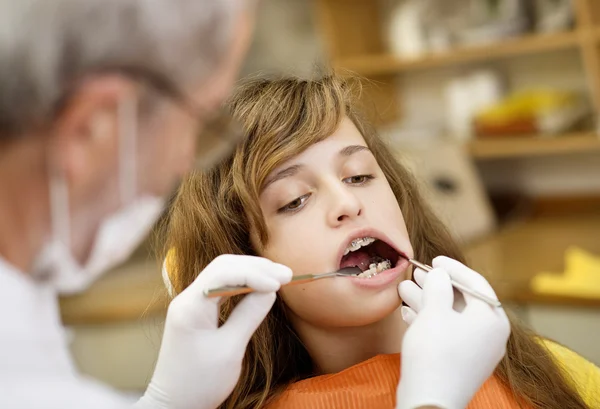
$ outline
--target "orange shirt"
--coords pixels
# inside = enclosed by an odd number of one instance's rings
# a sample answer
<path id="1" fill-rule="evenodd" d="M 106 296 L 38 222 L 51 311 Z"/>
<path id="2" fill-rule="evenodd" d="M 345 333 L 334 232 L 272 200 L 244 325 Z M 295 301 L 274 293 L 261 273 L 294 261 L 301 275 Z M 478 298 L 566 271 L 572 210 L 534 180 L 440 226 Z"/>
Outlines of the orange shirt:
<path id="1" fill-rule="evenodd" d="M 399 354 L 377 356 L 338 373 L 319 376 L 300 381 L 291 385 L 274 401 L 264 409 L 303 409 L 307 408 L 316 409 L 394 409 L 395 403 L 396 391 L 400 375 L 400 361 Z M 495 377 L 491 377 L 484 384 L 469 404 L 467 409 L 499 409 L 520 408 L 511 393 Z"/>

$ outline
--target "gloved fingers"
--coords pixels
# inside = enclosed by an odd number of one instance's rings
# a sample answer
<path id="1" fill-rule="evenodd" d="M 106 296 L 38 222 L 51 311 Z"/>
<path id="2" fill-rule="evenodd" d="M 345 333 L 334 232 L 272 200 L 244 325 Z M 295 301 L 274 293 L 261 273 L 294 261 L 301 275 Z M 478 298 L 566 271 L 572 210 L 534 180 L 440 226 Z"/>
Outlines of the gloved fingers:
<path id="1" fill-rule="evenodd" d="M 198 279 L 171 301 L 169 308 L 173 315 L 184 315 L 183 319 L 191 322 L 199 320 L 196 324 L 205 327 L 210 323 L 209 327 L 213 327 L 218 315 L 218 307 L 223 297 L 206 297 L 203 290 L 225 286 L 249 286 L 261 293 L 274 294 L 281 286 L 280 282 L 269 276 L 247 266 L 242 270 L 229 270 L 220 272 L 224 277 L 223 282 L 226 284 L 218 285 L 204 284 Z M 199 274 L 205 274 L 210 272 L 206 271 Z"/>
<path id="2" fill-rule="evenodd" d="M 198 296 L 196 293 L 189 291 L 189 287 L 174 298 L 169 304 L 165 326 L 184 329 L 193 328 L 216 329 L 218 325 L 219 308 L 217 298 L 207 298 L 203 296 Z"/>
<path id="3" fill-rule="evenodd" d="M 172 327 L 187 327 L 216 329 L 218 320 L 218 303 L 222 300 L 218 297 L 210 298 L 205 296 L 204 290 L 226 286 L 248 286 L 259 292 L 270 294 L 273 298 L 282 284 L 291 280 L 292 274 L 290 268 L 271 262 L 270 260 L 258 257 L 231 255 L 223 255 L 215 259 L 203 270 L 192 284 L 171 301 L 168 314 L 167 321 Z"/>
<path id="4" fill-rule="evenodd" d="M 401 282 L 398 286 L 398 290 L 400 298 L 412 309 L 416 312 L 421 311 L 422 307 L 422 303 L 423 291 L 418 285 L 413 282 L 409 280 L 406 280 Z"/>
<path id="5" fill-rule="evenodd" d="M 466 305 L 465 299 L 463 293 L 456 289 L 454 289 L 454 302 L 453 309 L 458 312 L 462 312 Z M 424 287 L 427 277 L 427 272 L 419 268 L 415 268 L 413 275 L 414 279 L 418 285 L 422 288 Z"/>
<path id="6" fill-rule="evenodd" d="M 416 312 L 411 308 L 406 306 L 402 306 L 401 309 L 401 314 L 404 321 L 409 325 L 413 323 L 417 316 L 417 312 Z"/>
<path id="7" fill-rule="evenodd" d="M 490 297 L 497 299 L 497 297 L 493 289 L 487 280 L 480 274 L 461 263 L 456 260 L 444 256 L 440 256 L 433 259 L 432 266 L 435 268 L 441 268 L 447 271 L 452 280 L 469 288 L 480 292 Z M 468 303 L 473 298 L 465 294 L 465 298 Z"/>
<path id="8" fill-rule="evenodd" d="M 292 277 L 292 270 L 283 265 L 275 263 L 265 258 L 249 256 L 235 255 L 224 255 L 218 257 L 209 264 L 199 275 L 189 288 L 191 291 L 203 293 L 203 290 L 225 286 L 248 286 L 257 291 L 266 292 L 273 292 L 278 290 L 281 285 L 289 282 Z"/>
<path id="9" fill-rule="evenodd" d="M 284 265 L 273 262 L 267 258 L 243 255 L 223 255 L 214 259 L 209 266 L 215 264 L 215 269 L 218 273 L 210 276 L 211 284 L 220 286 L 229 285 L 248 285 L 252 287 L 252 282 L 247 282 L 246 278 L 251 280 L 254 276 L 253 274 L 245 274 L 237 275 L 233 273 L 227 277 L 219 273 L 222 271 L 240 271 L 251 270 L 251 272 L 258 272 L 262 275 L 268 276 L 283 284 L 288 283 L 291 279 L 293 274 L 291 269 Z M 231 279 L 236 280 L 244 280 L 232 283 Z"/>
<path id="10" fill-rule="evenodd" d="M 259 292 L 273 292 L 278 291 L 281 285 L 281 282 L 275 278 L 267 274 L 264 269 L 254 266 L 247 266 L 242 269 L 220 271 L 218 279 L 208 281 L 203 287 L 203 289 L 210 289 L 225 286 L 247 286 Z"/>
<path id="11" fill-rule="evenodd" d="M 427 277 L 427 273 L 423 270 L 419 268 L 415 268 L 414 271 L 413 276 L 416 283 L 417 283 L 422 289 L 424 285 Z"/>
<path id="12" fill-rule="evenodd" d="M 216 329 L 218 325 L 219 307 L 222 297 L 206 297 L 203 292 L 198 293 L 198 289 L 203 290 L 202 286 L 198 286 L 194 287 L 190 286 L 173 299 L 170 304 L 167 316 L 167 320 L 172 326 L 184 328 L 191 326 L 195 328 Z M 247 269 L 240 272 L 234 272 L 242 277 L 232 281 L 227 281 L 227 283 L 243 283 L 239 285 L 248 285 L 259 292 L 249 294 L 245 299 L 252 295 L 249 299 L 254 299 L 256 295 L 265 294 L 269 295 L 268 299 L 274 299 L 276 295 L 275 293 L 280 287 L 280 283 L 271 277 Z M 250 279 L 246 279 L 249 272 L 252 276 Z M 271 307 L 272 301 L 268 306 L 267 311 Z M 251 311 L 257 311 L 255 306 Z M 224 284 L 227 285 L 237 285 L 235 284 Z M 264 319 L 264 314 L 260 319 Z M 259 308 L 258 313 L 262 312 Z"/>
<path id="13" fill-rule="evenodd" d="M 431 308 L 434 309 L 452 309 L 454 297 L 452 285 L 448 273 L 442 269 L 438 268 L 435 268 L 429 272 L 423 289 L 422 306 L 422 310 Z"/>
<path id="14" fill-rule="evenodd" d="M 242 343 L 244 350 L 253 334 L 264 319 L 272 307 L 276 299 L 276 295 L 273 291 L 269 293 L 251 293 L 245 296 L 234 309 L 226 321 L 221 327 L 219 331 L 227 332 L 227 338 L 231 339 L 235 339 Z"/>
<path id="15" fill-rule="evenodd" d="M 492 307 L 486 303 L 477 299 L 473 299 L 473 301 L 468 303 L 461 317 L 469 322 L 469 326 L 477 328 L 478 337 L 489 340 L 487 356 L 493 358 L 495 354 L 496 363 L 498 363 L 506 353 L 507 346 L 511 331 L 511 327 L 510 322 L 503 309 L 501 308 Z"/>
<path id="16" fill-rule="evenodd" d="M 468 294 L 464 294 L 459 290 L 455 288 L 454 289 L 454 302 L 453 309 L 458 312 L 463 312 L 466 306 L 466 302 L 465 295 L 468 296 Z"/>
<path id="17" fill-rule="evenodd" d="M 466 318 L 474 322 L 478 320 L 484 324 L 489 328 L 494 328 L 495 331 L 498 331 L 498 335 L 505 333 L 507 338 L 510 333 L 510 322 L 503 308 L 501 307 L 493 307 L 483 301 L 471 296 L 465 294 L 465 298 L 469 297 L 464 309 L 463 314 Z"/>

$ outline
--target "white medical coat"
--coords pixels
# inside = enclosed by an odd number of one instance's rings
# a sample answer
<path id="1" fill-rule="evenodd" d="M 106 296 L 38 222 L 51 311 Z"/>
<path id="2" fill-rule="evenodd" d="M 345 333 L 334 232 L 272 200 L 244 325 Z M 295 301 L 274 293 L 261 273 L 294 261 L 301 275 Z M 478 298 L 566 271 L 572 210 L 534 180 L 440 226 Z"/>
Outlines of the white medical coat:
<path id="1" fill-rule="evenodd" d="M 69 351 L 65 331 L 60 319 L 57 292 L 48 285 L 35 280 L 15 268 L 0 258 L 0 409 L 115 409 L 130 408 L 133 402 L 108 387 L 78 373 Z"/>

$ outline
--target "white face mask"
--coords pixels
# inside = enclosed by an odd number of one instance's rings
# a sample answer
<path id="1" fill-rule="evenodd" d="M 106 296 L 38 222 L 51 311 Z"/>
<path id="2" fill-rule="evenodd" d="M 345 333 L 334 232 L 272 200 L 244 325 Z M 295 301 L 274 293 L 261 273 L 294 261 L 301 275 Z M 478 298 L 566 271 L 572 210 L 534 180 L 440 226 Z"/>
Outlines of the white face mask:
<path id="1" fill-rule="evenodd" d="M 38 257 L 33 269 L 34 275 L 47 277 L 60 293 L 73 293 L 81 291 L 88 287 L 98 276 L 127 259 L 147 235 L 153 225 L 160 216 L 165 204 L 164 198 L 153 196 L 136 197 L 137 184 L 136 143 L 137 131 L 136 127 L 137 119 L 135 101 L 128 100 L 121 102 L 119 109 L 120 149 L 119 167 L 120 192 L 122 208 L 102 220 L 95 237 L 90 255 L 82 266 L 71 253 L 70 238 L 71 233 L 67 183 L 64 175 L 52 174 L 50 182 L 50 199 L 52 236 L 50 241 L 43 249 Z"/>

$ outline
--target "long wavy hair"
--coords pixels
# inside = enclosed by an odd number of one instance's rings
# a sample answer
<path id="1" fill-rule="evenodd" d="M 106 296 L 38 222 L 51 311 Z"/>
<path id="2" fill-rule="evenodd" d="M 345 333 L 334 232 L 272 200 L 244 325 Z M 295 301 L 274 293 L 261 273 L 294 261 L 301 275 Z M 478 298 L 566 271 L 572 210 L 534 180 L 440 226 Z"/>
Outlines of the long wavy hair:
<path id="1" fill-rule="evenodd" d="M 464 258 L 455 242 L 421 197 L 412 176 L 398 161 L 393 152 L 357 112 L 355 87 L 333 74 L 317 80 L 305 80 L 294 78 L 272 79 L 254 79 L 237 89 L 228 104 L 232 114 L 242 124 L 246 138 L 229 157 L 210 170 L 193 173 L 186 179 L 175 197 L 164 225 L 166 250 L 175 250 L 169 264 L 170 278 L 176 293 L 183 291 L 213 259 L 222 254 L 257 255 L 250 241 L 250 231 L 254 230 L 263 245 L 270 239 L 259 205 L 259 195 L 266 177 L 274 168 L 332 134 L 344 116 L 348 117 L 361 133 L 390 184 L 404 216 L 416 259 L 430 262 L 436 255 L 445 255 L 464 262 Z M 286 317 L 286 306 L 279 296 L 273 308 L 252 338 L 245 354 L 241 376 L 233 392 L 222 405 L 223 409 L 260 408 L 293 382 L 315 375 L 311 358 Z M 495 374 L 523 407 L 546 409 L 585 408 L 585 404 L 574 388 L 572 381 L 561 370 L 547 350 L 535 336 L 512 318 L 512 330 L 506 355 L 498 367 Z M 239 300 L 235 297 L 223 301 L 220 322 L 224 322 Z"/>

